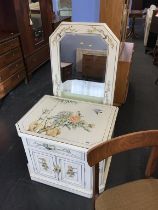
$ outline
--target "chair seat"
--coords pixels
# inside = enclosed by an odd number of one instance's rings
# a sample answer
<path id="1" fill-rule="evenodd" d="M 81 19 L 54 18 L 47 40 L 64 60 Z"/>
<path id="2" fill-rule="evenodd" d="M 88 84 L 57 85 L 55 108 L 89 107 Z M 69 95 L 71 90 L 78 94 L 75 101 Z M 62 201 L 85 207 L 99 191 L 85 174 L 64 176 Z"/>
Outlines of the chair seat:
<path id="1" fill-rule="evenodd" d="M 109 189 L 104 192 L 97 198 L 96 203 L 96 210 L 158 210 L 158 180 L 156 179 L 144 179 L 142 180 L 136 181 L 125 184 Z"/>

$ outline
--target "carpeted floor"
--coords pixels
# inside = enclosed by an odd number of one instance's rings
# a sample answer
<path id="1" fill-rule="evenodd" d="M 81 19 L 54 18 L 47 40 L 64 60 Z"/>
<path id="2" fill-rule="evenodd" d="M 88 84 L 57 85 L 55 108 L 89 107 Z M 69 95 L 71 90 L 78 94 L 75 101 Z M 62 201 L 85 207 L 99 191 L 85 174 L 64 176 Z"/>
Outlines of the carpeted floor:
<path id="1" fill-rule="evenodd" d="M 27 162 L 21 141 L 17 134 L 15 127 L 15 123 L 45 94 L 52 94 L 52 89 L 50 64 L 49 62 L 34 73 L 29 85 L 25 85 L 24 82 L 13 91 L 1 102 L 0 113 L 0 209 L 3 210 L 81 210 L 90 210 L 92 205 L 91 200 L 54 188 L 38 183 L 31 181 L 29 175 L 26 164 Z M 135 50 L 130 78 L 130 83 L 127 101 L 120 109 L 115 128 L 114 136 L 116 136 L 135 131 L 151 129 L 158 129 L 158 86 L 155 86 L 154 82 L 158 76 L 158 68 L 152 64 L 152 57 L 144 54 L 143 40 L 141 36 L 139 40 L 135 40 Z M 138 179 L 144 176 L 145 165 L 149 152 L 149 148 L 139 150 L 135 150 L 118 155 L 113 158 L 107 184 L 107 188 L 132 180 Z"/>

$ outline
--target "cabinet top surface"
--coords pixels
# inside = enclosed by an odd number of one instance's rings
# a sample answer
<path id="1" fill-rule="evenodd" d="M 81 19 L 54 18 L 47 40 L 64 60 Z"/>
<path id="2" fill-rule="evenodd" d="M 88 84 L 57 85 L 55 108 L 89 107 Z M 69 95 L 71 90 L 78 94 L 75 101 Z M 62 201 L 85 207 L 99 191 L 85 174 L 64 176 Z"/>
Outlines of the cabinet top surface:
<path id="1" fill-rule="evenodd" d="M 97 144 L 107 140 L 111 137 L 117 114 L 118 108 L 113 106 L 98 104 L 67 99 L 58 98 L 53 96 L 45 96 L 19 121 L 16 125 L 19 135 L 22 136 L 22 134 L 28 135 L 29 138 L 37 137 L 45 139 L 72 145 L 85 148 L 89 148 Z"/>

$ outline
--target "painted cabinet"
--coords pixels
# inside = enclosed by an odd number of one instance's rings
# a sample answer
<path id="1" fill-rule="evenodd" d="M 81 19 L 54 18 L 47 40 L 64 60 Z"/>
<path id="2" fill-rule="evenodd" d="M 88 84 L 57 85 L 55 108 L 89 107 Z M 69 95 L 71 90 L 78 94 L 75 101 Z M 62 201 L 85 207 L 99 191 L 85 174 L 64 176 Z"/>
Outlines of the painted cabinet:
<path id="1" fill-rule="evenodd" d="M 51 60 L 52 76 L 54 96 L 45 96 L 19 121 L 16 125 L 18 133 L 22 139 L 28 161 L 28 168 L 30 173 L 31 179 L 64 190 L 89 198 L 93 197 L 93 169 L 88 165 L 87 158 L 87 154 L 89 149 L 103 142 L 110 140 L 112 136 L 118 111 L 117 107 L 112 106 L 115 87 L 115 83 L 118 57 L 119 53 L 119 41 L 106 24 L 97 23 L 70 23 L 62 22 L 50 37 L 50 46 Z M 67 35 L 72 35 L 73 38 L 80 37 L 80 45 L 85 45 L 83 39 L 89 42 L 89 47 L 93 47 L 92 39 L 97 40 L 104 45 L 106 58 L 106 68 L 104 68 L 103 82 L 99 82 L 76 79 L 67 80 L 63 82 L 61 76 L 61 63 L 65 61 L 60 56 L 61 47 L 62 42 Z M 100 178 L 99 182 L 100 192 L 104 190 L 111 160 L 111 157 L 100 163 Z M 80 76 L 80 72 L 76 71 L 76 75 Z M 79 100 L 74 100 L 75 96 Z M 88 102 L 93 100 L 93 103 Z M 98 51 L 97 54 L 102 52 Z"/>
<path id="2" fill-rule="evenodd" d="M 80 195 L 91 198 L 93 194 L 93 176 L 92 169 L 87 162 L 87 153 L 90 148 L 102 142 L 107 141 L 111 138 L 113 131 L 118 110 L 118 108 L 112 106 L 72 100 L 59 98 L 51 96 L 44 96 L 16 125 L 18 133 L 22 140 L 28 160 L 28 168 L 30 173 L 31 179 L 61 189 Z M 111 158 L 110 158 L 100 163 L 100 191 L 103 191 L 105 186 L 110 164 Z"/>

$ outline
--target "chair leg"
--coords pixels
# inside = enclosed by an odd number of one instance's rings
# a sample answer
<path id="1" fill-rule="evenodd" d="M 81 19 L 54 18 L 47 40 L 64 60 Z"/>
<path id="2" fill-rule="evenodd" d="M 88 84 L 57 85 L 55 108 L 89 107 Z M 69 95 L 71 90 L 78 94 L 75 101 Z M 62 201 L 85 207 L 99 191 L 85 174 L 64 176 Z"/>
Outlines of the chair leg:
<path id="1" fill-rule="evenodd" d="M 145 173 L 146 177 L 151 177 L 153 176 L 155 171 L 156 171 L 158 164 L 158 147 L 153 147 L 155 148 L 152 148 L 149 159 L 147 164 L 146 171 Z"/>

